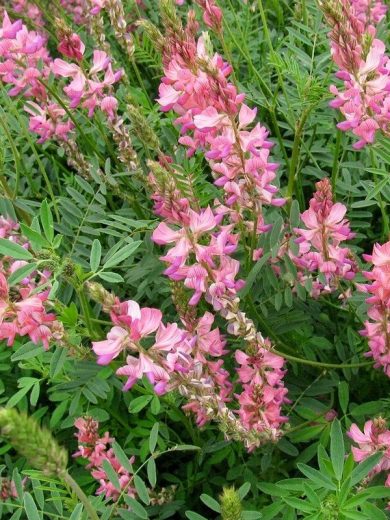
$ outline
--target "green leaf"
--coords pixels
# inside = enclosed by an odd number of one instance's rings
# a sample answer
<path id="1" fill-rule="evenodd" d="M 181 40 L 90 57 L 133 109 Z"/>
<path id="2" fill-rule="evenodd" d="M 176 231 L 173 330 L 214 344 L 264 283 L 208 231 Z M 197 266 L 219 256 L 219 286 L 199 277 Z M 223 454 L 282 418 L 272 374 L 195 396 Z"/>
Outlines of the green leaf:
<path id="1" fill-rule="evenodd" d="M 11 357 L 12 362 L 23 360 L 30 359 L 39 355 L 43 353 L 42 346 L 33 344 L 32 342 L 28 342 L 17 349 Z"/>
<path id="2" fill-rule="evenodd" d="M 150 453 L 153 453 L 155 450 L 157 444 L 159 429 L 159 424 L 157 421 L 153 426 L 150 433 L 149 440 L 149 447 Z"/>
<path id="3" fill-rule="evenodd" d="M 338 387 L 338 393 L 340 405 L 343 412 L 345 415 L 347 412 L 349 400 L 349 386 L 347 382 L 345 381 L 340 381 Z"/>
<path id="4" fill-rule="evenodd" d="M 190 520 L 208 520 L 208 519 L 201 515 L 195 512 L 191 511 L 186 511 L 185 513 L 186 517 Z"/>
<path id="5" fill-rule="evenodd" d="M 100 264 L 102 251 L 102 247 L 100 241 L 97 239 L 95 239 L 92 244 L 90 256 L 90 267 L 92 272 L 96 272 Z"/>
<path id="6" fill-rule="evenodd" d="M 134 482 L 135 488 L 140 499 L 147 505 L 149 505 L 150 501 L 150 499 L 148 491 L 146 486 L 144 482 L 139 476 L 140 475 L 135 475 L 134 478 Z"/>
<path id="7" fill-rule="evenodd" d="M 15 285 L 32 273 L 32 272 L 36 270 L 38 264 L 34 263 L 30 263 L 21 267 L 15 271 L 10 275 L 8 279 L 8 283 L 10 286 Z"/>
<path id="8" fill-rule="evenodd" d="M 336 478 L 340 481 L 342 477 L 344 465 L 344 457 L 345 453 L 344 446 L 344 440 L 342 431 L 340 423 L 336 418 L 332 424 L 331 428 L 330 451 L 331 459 Z"/>
<path id="9" fill-rule="evenodd" d="M 117 265 L 122 262 L 133 254 L 138 248 L 142 243 L 142 241 L 134 241 L 134 242 L 127 244 L 122 248 L 115 252 L 105 263 L 103 267 L 107 269 Z"/>
<path id="10" fill-rule="evenodd" d="M 24 494 L 24 506 L 28 520 L 41 520 L 41 518 L 33 498 L 32 497 L 30 493 L 26 492 Z"/>
<path id="11" fill-rule="evenodd" d="M 385 513 L 381 510 L 375 505 L 369 502 L 366 502 L 361 505 L 362 512 L 366 514 L 368 518 L 378 520 L 387 520 L 388 518 Z"/>
<path id="12" fill-rule="evenodd" d="M 324 475 L 316 469 L 312 468 L 306 464 L 298 463 L 297 466 L 300 471 L 308 478 L 319 485 L 324 487 L 329 490 L 333 490 L 333 491 L 337 489 L 335 485 L 330 478 Z"/>
<path id="13" fill-rule="evenodd" d="M 12 395 L 8 401 L 6 405 L 7 408 L 11 408 L 15 407 L 18 402 L 28 393 L 31 387 L 32 386 L 25 386 Z"/>
<path id="14" fill-rule="evenodd" d="M 53 354 L 53 355 L 50 362 L 50 376 L 51 378 L 55 378 L 61 371 L 66 360 L 67 356 L 67 351 L 65 348 L 61 347 L 57 347 Z"/>
<path id="15" fill-rule="evenodd" d="M 153 457 L 150 457 L 147 463 L 147 471 L 148 479 L 152 488 L 154 488 L 156 484 L 157 480 L 157 472 L 156 465 L 155 461 Z"/>
<path id="16" fill-rule="evenodd" d="M 32 243 L 33 247 L 35 244 L 40 247 L 46 247 L 46 248 L 50 246 L 50 244 L 41 234 L 22 223 L 20 224 L 23 235 Z"/>
<path id="17" fill-rule="evenodd" d="M 68 520 L 80 520 L 81 518 L 83 506 L 80 502 L 79 504 L 77 504 Z"/>
<path id="18" fill-rule="evenodd" d="M 351 487 L 357 484 L 363 480 L 378 462 L 382 459 L 383 455 L 382 453 L 376 453 L 366 459 L 362 462 L 352 471 L 351 478 Z"/>
<path id="19" fill-rule="evenodd" d="M 241 516 L 242 520 L 259 520 L 263 518 L 262 515 L 262 513 L 254 511 L 244 510 L 246 511 L 242 511 Z"/>
<path id="20" fill-rule="evenodd" d="M 137 413 L 140 411 L 149 404 L 153 397 L 154 396 L 148 395 L 144 395 L 146 396 L 141 396 L 132 400 L 129 405 L 129 412 L 132 413 Z"/>
<path id="21" fill-rule="evenodd" d="M 271 253 L 266 253 L 257 261 L 249 273 L 246 279 L 244 287 L 239 292 L 241 298 L 244 298 L 250 291 L 261 269 L 271 256 Z"/>
<path id="22" fill-rule="evenodd" d="M 250 482 L 245 482 L 245 483 L 241 485 L 237 492 L 241 500 L 243 500 L 250 490 L 251 489 L 251 485 Z"/>
<path id="23" fill-rule="evenodd" d="M 116 273 L 112 272 L 100 272 L 102 273 L 98 273 L 99 278 L 103 279 L 105 281 L 112 283 L 119 283 L 124 281 L 123 277 L 120 275 Z"/>
<path id="24" fill-rule="evenodd" d="M 129 460 L 128 456 L 126 455 L 124 451 L 119 444 L 115 441 L 112 444 L 113 450 L 118 460 L 125 470 L 126 469 L 129 473 L 133 473 L 133 469 L 132 465 Z"/>
<path id="25" fill-rule="evenodd" d="M 53 218 L 47 200 L 44 200 L 41 205 L 40 212 L 40 218 L 45 236 L 50 243 L 52 243 L 54 238 L 54 231 Z"/>
<path id="26" fill-rule="evenodd" d="M 144 507 L 138 502 L 133 498 L 128 496 L 125 496 L 125 500 L 126 504 L 130 506 L 131 509 L 139 518 L 144 519 L 148 519 L 148 514 Z"/>
<path id="27" fill-rule="evenodd" d="M 0 255 L 9 256 L 17 260 L 32 260 L 33 256 L 30 251 L 29 251 L 20 245 L 7 239 L 0 238 Z"/>
<path id="28" fill-rule="evenodd" d="M 115 489 L 119 491 L 121 490 L 121 486 L 118 477 L 117 473 L 107 459 L 106 459 L 102 461 L 102 466 L 108 478 L 115 488 Z"/>
<path id="29" fill-rule="evenodd" d="M 208 507 L 212 510 L 217 513 L 220 513 L 221 511 L 220 504 L 213 498 L 206 494 L 201 494 L 200 496 L 200 500 Z"/>

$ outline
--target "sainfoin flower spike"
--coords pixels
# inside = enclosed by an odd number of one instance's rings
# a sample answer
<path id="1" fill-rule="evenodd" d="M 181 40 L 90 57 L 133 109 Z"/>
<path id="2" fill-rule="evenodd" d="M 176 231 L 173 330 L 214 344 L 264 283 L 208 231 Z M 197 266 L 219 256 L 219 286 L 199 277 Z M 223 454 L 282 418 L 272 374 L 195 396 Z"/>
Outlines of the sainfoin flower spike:
<path id="1" fill-rule="evenodd" d="M 0 260 L 0 340 L 7 340 L 7 345 L 12 346 L 17 336 L 27 336 L 36 344 L 42 343 L 46 350 L 52 341 L 61 342 L 64 333 L 62 325 L 56 318 L 55 314 L 48 311 L 49 306 L 48 297 L 51 286 L 47 287 L 47 283 L 50 278 L 50 272 L 45 270 L 32 272 L 11 288 L 8 279 L 11 275 L 24 266 L 27 262 L 3 256 Z M 18 243 L 28 250 L 28 242 L 18 233 L 18 223 L 0 216 L 0 237 Z M 45 287 L 40 290 L 41 285 Z"/>
<path id="2" fill-rule="evenodd" d="M 355 148 L 359 149 L 375 141 L 376 133 L 380 131 L 389 136 L 389 125 L 390 117 L 388 108 L 390 101 L 390 64 L 384 42 L 376 37 L 376 25 L 385 15 L 388 7 L 380 0 L 376 1 L 324 0 L 320 3 L 332 29 L 330 33 L 332 56 L 339 70 L 336 75 L 343 83 L 343 89 L 332 85 L 330 89 L 335 98 L 329 105 L 334 108 L 340 110 L 345 119 L 336 126 L 343 131 L 351 131 L 359 140 L 353 144 Z"/>
<path id="3" fill-rule="evenodd" d="M 276 176 L 277 165 L 268 160 L 272 143 L 267 139 L 268 131 L 258 123 L 253 125 L 256 115 L 256 109 L 252 109 L 244 103 L 245 95 L 238 92 L 235 86 L 228 79 L 233 68 L 218 54 L 214 54 L 209 50 L 210 45 L 203 36 L 197 38 L 196 34 L 198 26 L 194 18 L 194 12 L 189 11 L 187 27 L 183 28 L 179 22 L 166 17 L 166 31 L 163 48 L 163 62 L 165 75 L 160 84 L 158 101 L 163 111 L 173 110 L 178 116 L 176 123 L 180 128 L 181 136 L 179 142 L 187 148 L 187 153 L 190 157 L 197 151 L 202 151 L 211 168 L 217 186 L 224 189 L 224 203 L 219 210 L 222 214 L 229 214 L 232 222 L 243 222 L 248 229 L 260 232 L 263 228 L 262 205 L 267 204 L 282 205 L 285 200 L 277 196 L 278 189 L 272 184 Z M 200 3 L 210 6 L 213 2 Z"/>
<path id="4" fill-rule="evenodd" d="M 98 481 L 100 485 L 95 494 L 106 496 L 104 497 L 115 501 L 118 499 L 122 492 L 133 498 L 136 498 L 136 490 L 132 484 L 133 476 L 128 470 L 124 468 L 117 458 L 112 447 L 112 443 L 116 440 L 107 432 L 101 437 L 98 431 L 99 423 L 91 417 L 88 416 L 84 417 L 79 417 L 74 424 L 77 429 L 76 436 L 78 443 L 78 451 L 73 454 L 73 457 L 79 457 L 88 460 L 87 469 L 91 470 L 92 476 Z M 120 487 L 117 489 L 107 475 L 103 467 L 104 460 L 108 462 L 117 475 Z M 132 457 L 128 460 L 130 467 L 134 462 L 136 457 Z"/>
<path id="5" fill-rule="evenodd" d="M 125 365 L 117 369 L 117 375 L 127 377 L 124 390 L 131 388 L 135 382 L 145 376 L 154 387 L 156 393 L 160 395 L 176 388 L 188 401 L 183 410 L 196 414 L 197 425 L 202 426 L 210 420 L 216 421 L 227 438 L 242 441 L 250 451 L 267 441 L 275 440 L 281 435 L 280 426 L 286 419 L 280 415 L 280 408 L 286 400 L 282 379 L 284 373 L 282 369 L 283 359 L 260 347 L 254 341 L 252 357 L 245 356 L 238 360 L 241 365 L 247 365 L 247 370 L 256 377 L 248 392 L 253 397 L 256 393 L 256 412 L 248 404 L 245 410 L 253 416 L 247 421 L 246 412 L 238 413 L 228 406 L 234 396 L 233 387 L 242 381 L 249 382 L 243 375 L 237 383 L 223 366 L 223 357 L 226 353 L 225 342 L 218 329 L 213 327 L 214 317 L 209 311 L 199 318 L 187 316 L 183 321 L 186 328 L 181 328 L 175 323 L 164 324 L 160 310 L 148 308 L 142 308 L 134 301 L 123 302 L 103 294 L 103 289 L 98 290 L 97 283 L 90 287 L 90 293 L 107 302 L 111 301 L 110 308 L 105 307 L 110 314 L 114 325 L 105 340 L 93 343 L 93 350 L 97 354 L 99 363 L 107 364 L 124 352 L 128 353 Z M 237 319 L 235 315 L 229 318 L 233 325 Z M 246 328 L 246 333 L 251 336 L 255 334 Z M 246 372 L 241 366 L 240 373 Z"/>
<path id="6" fill-rule="evenodd" d="M 357 266 L 350 248 L 341 246 L 342 242 L 352 239 L 355 235 L 351 231 L 348 220 L 345 218 L 347 207 L 340 202 L 333 203 L 333 195 L 330 182 L 327 177 L 316 183 L 316 190 L 309 204 L 309 209 L 301 213 L 301 219 L 306 228 L 295 228 L 295 232 L 298 236 L 296 242 L 299 247 L 298 254 L 293 254 L 290 250 L 289 255 L 299 270 L 298 275 L 298 282 L 303 283 L 307 278 L 308 273 L 314 273 L 317 275 L 313 278 L 312 295 L 317 296 L 322 293 L 328 293 L 338 289 L 342 280 L 350 281 L 355 277 Z"/>
<path id="7" fill-rule="evenodd" d="M 382 367 L 386 375 L 390 378 L 390 241 L 382 245 L 375 244 L 372 255 L 365 255 L 365 259 L 372 263 L 373 267 L 371 271 L 367 271 L 362 274 L 370 281 L 366 284 L 359 284 L 358 287 L 369 295 L 366 301 L 368 305 L 368 320 L 365 321 L 365 327 L 360 333 L 367 338 L 370 351 L 365 355 L 370 356 L 374 359 L 376 368 Z"/>

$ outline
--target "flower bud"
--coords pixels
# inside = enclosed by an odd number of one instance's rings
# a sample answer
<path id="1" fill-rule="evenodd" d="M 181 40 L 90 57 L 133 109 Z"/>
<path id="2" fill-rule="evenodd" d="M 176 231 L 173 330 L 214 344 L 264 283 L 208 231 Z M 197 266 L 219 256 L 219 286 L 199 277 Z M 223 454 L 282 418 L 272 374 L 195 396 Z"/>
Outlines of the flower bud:
<path id="1" fill-rule="evenodd" d="M 234 487 L 224 488 L 223 493 L 220 497 L 221 508 L 221 512 L 222 520 L 242 520 L 242 510 L 240 497 Z"/>
<path id="2" fill-rule="evenodd" d="M 43 428 L 32 418 L 23 413 L 20 413 L 13 409 L 0 408 L 0 436 L 9 442 L 20 455 L 24 456 L 32 467 L 41 471 L 46 475 L 58 475 L 66 470 L 68 455 L 65 449 L 59 446 L 49 430 Z"/>

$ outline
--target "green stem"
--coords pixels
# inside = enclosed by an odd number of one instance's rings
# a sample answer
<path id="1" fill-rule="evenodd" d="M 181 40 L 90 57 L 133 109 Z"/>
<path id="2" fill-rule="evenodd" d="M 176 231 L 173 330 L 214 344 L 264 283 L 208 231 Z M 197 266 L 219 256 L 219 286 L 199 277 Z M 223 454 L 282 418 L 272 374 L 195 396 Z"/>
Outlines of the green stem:
<path id="1" fill-rule="evenodd" d="M 90 519 L 91 520 L 99 520 L 99 517 L 89 501 L 87 497 L 83 491 L 74 479 L 70 475 L 66 470 L 65 472 L 60 475 L 64 481 L 69 486 L 79 499 L 84 506 L 87 513 Z"/>
<path id="2" fill-rule="evenodd" d="M 342 132 L 338 129 L 337 128 L 336 135 L 336 139 L 334 157 L 331 177 L 331 181 L 333 193 L 335 193 L 336 186 L 339 172 L 339 159 L 341 146 L 342 136 Z"/>
<path id="3" fill-rule="evenodd" d="M 359 368 L 367 366 L 371 366 L 374 362 L 373 361 L 358 363 L 342 363 L 338 364 L 319 362 L 297 357 L 276 349 L 272 349 L 272 352 L 285 358 L 290 361 L 311 366 L 317 368 L 339 369 L 350 368 Z M 288 350 L 292 350 L 289 346 L 279 339 L 258 312 L 250 295 L 248 301 L 250 308 L 255 315 L 261 326 L 276 344 Z"/>
<path id="4" fill-rule="evenodd" d="M 376 196 L 377 201 L 382 215 L 382 237 L 386 242 L 389 238 L 390 232 L 390 228 L 389 217 L 386 210 L 386 203 L 384 202 L 380 192 Z M 374 151 L 372 147 L 370 147 L 370 154 L 371 164 L 373 169 L 377 169 L 376 157 Z M 378 184 L 378 179 L 376 174 L 374 172 L 374 178 L 375 184 Z"/>
<path id="5" fill-rule="evenodd" d="M 372 366 L 374 362 L 373 361 L 358 363 L 342 363 L 338 364 L 319 362 L 301 358 L 289 355 L 283 352 L 279 351 L 275 349 L 272 349 L 272 352 L 283 357 L 288 360 L 291 361 L 312 366 L 318 368 L 340 369 L 353 368 L 359 368 L 368 366 Z"/>
<path id="6" fill-rule="evenodd" d="M 85 322 L 89 335 L 91 339 L 97 339 L 98 335 L 95 332 L 91 317 L 90 306 L 87 298 L 84 291 L 83 286 L 79 287 L 81 288 L 76 289 L 80 304 L 83 314 Z"/>
<path id="7" fill-rule="evenodd" d="M 271 39 L 267 21 L 262 0 L 258 0 L 258 6 L 263 26 L 264 36 L 270 51 L 272 54 L 274 51 L 272 41 Z"/>
<path id="8" fill-rule="evenodd" d="M 310 113 L 310 108 L 305 109 L 296 124 L 295 133 L 290 164 L 287 192 L 287 196 L 291 203 L 292 196 L 294 195 L 296 183 L 296 177 L 299 173 L 299 155 L 301 147 L 301 143 L 304 127 Z M 304 197 L 303 195 L 301 179 L 300 178 L 299 187 L 299 191 L 296 195 L 301 209 L 302 211 L 304 207 Z"/>

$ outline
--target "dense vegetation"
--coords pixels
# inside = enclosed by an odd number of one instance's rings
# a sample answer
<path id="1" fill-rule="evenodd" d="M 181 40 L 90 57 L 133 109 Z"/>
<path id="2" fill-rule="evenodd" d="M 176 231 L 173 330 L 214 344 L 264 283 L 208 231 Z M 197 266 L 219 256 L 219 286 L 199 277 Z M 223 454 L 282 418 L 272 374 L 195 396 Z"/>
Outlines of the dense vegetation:
<path id="1" fill-rule="evenodd" d="M 383 0 L 186 0 L 0 0 L 0 517 L 7 519 L 212 519 L 388 519 L 390 479 L 389 379 L 390 375 L 390 101 L 389 16 Z"/>

